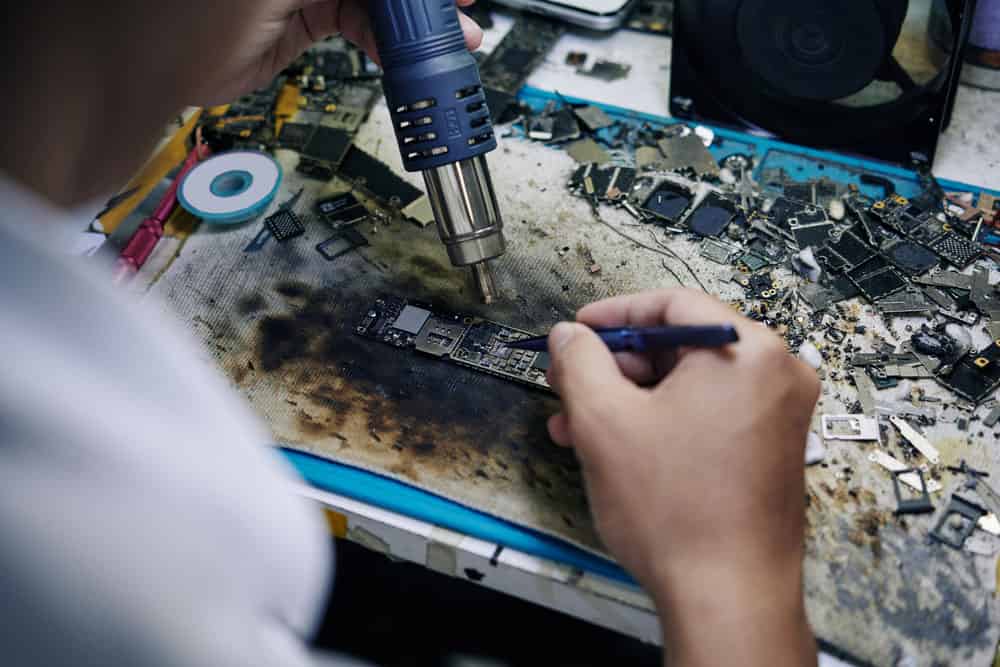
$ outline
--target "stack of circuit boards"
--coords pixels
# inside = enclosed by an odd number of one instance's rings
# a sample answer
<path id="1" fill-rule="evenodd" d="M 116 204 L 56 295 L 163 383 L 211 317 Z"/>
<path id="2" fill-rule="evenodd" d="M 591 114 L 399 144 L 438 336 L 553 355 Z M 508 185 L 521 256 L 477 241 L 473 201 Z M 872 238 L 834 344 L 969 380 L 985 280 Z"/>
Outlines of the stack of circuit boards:
<path id="1" fill-rule="evenodd" d="M 356 328 L 356 333 L 363 337 L 404 349 L 412 349 L 425 354 L 482 372 L 545 390 L 550 389 L 545 375 L 549 365 L 548 353 L 511 349 L 508 343 L 533 337 L 531 333 L 472 316 L 452 313 L 392 296 L 383 296 L 374 302 Z"/>

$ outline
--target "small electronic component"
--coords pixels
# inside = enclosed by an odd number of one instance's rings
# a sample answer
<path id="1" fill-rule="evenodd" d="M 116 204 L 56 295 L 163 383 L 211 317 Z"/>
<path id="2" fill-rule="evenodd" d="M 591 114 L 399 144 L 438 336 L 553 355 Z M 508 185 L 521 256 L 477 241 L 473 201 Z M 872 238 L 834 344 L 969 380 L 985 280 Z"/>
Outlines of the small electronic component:
<path id="1" fill-rule="evenodd" d="M 573 142 L 566 147 L 566 152 L 576 161 L 583 164 L 593 163 L 598 164 L 604 164 L 610 161 L 611 157 L 605 149 L 592 139 L 588 138 L 584 138 Z"/>
<path id="2" fill-rule="evenodd" d="M 940 261 L 938 255 L 925 247 L 914 242 L 900 239 L 891 243 L 883 248 L 883 254 L 899 269 L 911 276 L 919 275 L 928 271 L 938 265 Z"/>
<path id="3" fill-rule="evenodd" d="M 662 182 L 642 205 L 642 209 L 671 224 L 675 224 L 682 219 L 693 200 L 693 195 L 688 191 L 680 186 L 667 182 Z"/>
<path id="4" fill-rule="evenodd" d="M 976 353 L 965 356 L 955 364 L 950 372 L 945 376 L 938 375 L 938 380 L 956 394 L 978 404 L 993 394 L 1000 386 L 1000 339 Z"/>
<path id="5" fill-rule="evenodd" d="M 727 228 L 736 215 L 736 208 L 734 203 L 713 192 L 708 194 L 696 208 L 686 216 L 685 223 L 692 232 L 702 237 L 717 237 Z"/>
<path id="6" fill-rule="evenodd" d="M 601 167 L 595 164 L 587 164 L 578 168 L 571 177 L 570 188 L 575 192 L 587 197 L 595 197 L 601 200 L 613 201 L 623 198 L 630 192 L 635 180 L 636 173 L 634 169 L 623 167 Z"/>
<path id="7" fill-rule="evenodd" d="M 626 22 L 629 29 L 640 31 L 668 35 L 672 34 L 674 11 L 674 0 L 639 0 L 635 10 Z"/>
<path id="8" fill-rule="evenodd" d="M 304 234 L 305 228 L 302 222 L 296 214 L 290 210 L 281 210 L 265 219 L 265 223 L 270 232 L 278 242 L 283 242 Z"/>
<path id="9" fill-rule="evenodd" d="M 897 502 L 896 515 L 923 514 L 933 512 L 933 507 L 925 478 L 922 469 L 903 469 L 892 473 L 894 492 Z M 901 475 L 916 475 L 919 480 L 920 488 L 916 497 L 903 497 L 900 479 Z"/>
<path id="10" fill-rule="evenodd" d="M 967 267 L 981 256 L 982 250 L 978 244 L 950 231 L 932 243 L 931 248 L 940 256 L 958 268 L 963 269 Z"/>
<path id="11" fill-rule="evenodd" d="M 386 296 L 377 299 L 356 328 L 358 335 L 401 348 L 412 348 L 419 352 L 486 373 L 542 389 L 549 390 L 545 375 L 550 362 L 548 353 L 513 349 L 507 345 L 515 341 L 533 337 L 534 334 L 480 318 L 438 311 L 425 304 L 411 303 L 398 297 Z"/>
<path id="12" fill-rule="evenodd" d="M 940 517 L 937 524 L 929 533 L 930 537 L 936 541 L 958 550 L 962 549 L 966 541 L 973 533 L 979 520 L 988 513 L 984 508 L 956 494 L 953 494 L 946 509 Z"/>
<path id="13" fill-rule="evenodd" d="M 351 192 L 317 201 L 316 208 L 323 221 L 335 228 L 353 225 L 364 220 L 369 217 L 368 211 Z"/>
<path id="14" fill-rule="evenodd" d="M 423 192 L 398 176 L 392 169 L 374 157 L 355 146 L 351 146 L 340 166 L 339 175 L 381 202 L 397 209 L 406 208 L 423 196 Z"/>
<path id="15" fill-rule="evenodd" d="M 577 118 L 589 132 L 594 132 L 609 127 L 614 124 L 614 120 L 609 116 L 600 108 L 596 106 L 590 105 L 574 109 L 573 112 Z"/>
<path id="16" fill-rule="evenodd" d="M 370 243 L 362 234 L 352 227 L 345 227 L 340 230 L 333 236 L 320 243 L 316 247 L 317 251 L 328 261 L 332 261 L 345 254 L 357 248 L 366 246 Z"/>
<path id="17" fill-rule="evenodd" d="M 880 440 L 878 423 L 876 419 L 862 415 L 822 415 L 822 429 L 824 439 L 843 440 L 876 441 Z"/>
<path id="18" fill-rule="evenodd" d="M 479 66 L 480 75 L 491 114 L 496 123 L 505 122 L 511 108 L 517 105 L 516 94 L 533 71 L 543 60 L 566 29 L 560 24 L 538 16 L 521 15 L 500 42 Z"/>
<path id="19" fill-rule="evenodd" d="M 600 59 L 593 64 L 589 70 L 581 68 L 577 70 L 578 74 L 603 80 L 609 82 L 619 80 L 627 77 L 631 71 L 631 65 Z"/>
<path id="20" fill-rule="evenodd" d="M 730 264 L 732 259 L 739 252 L 732 246 L 712 238 L 707 238 L 702 241 L 699 254 L 709 260 L 719 264 Z"/>

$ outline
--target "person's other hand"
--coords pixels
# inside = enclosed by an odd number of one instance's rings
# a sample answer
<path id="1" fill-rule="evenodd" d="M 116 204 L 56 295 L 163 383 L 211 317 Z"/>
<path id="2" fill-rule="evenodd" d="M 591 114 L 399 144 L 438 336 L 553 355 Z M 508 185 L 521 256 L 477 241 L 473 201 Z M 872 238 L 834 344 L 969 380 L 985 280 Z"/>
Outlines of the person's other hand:
<path id="1" fill-rule="evenodd" d="M 815 372 L 787 353 L 780 337 L 703 293 L 684 290 L 664 290 L 602 301 L 580 310 L 577 324 L 563 323 L 554 328 L 548 341 L 553 362 L 548 377 L 563 401 L 563 411 L 550 419 L 549 432 L 558 444 L 574 447 L 580 461 L 598 531 L 610 550 L 655 598 L 663 620 L 666 649 L 674 664 L 794 664 L 788 659 L 815 660 L 815 650 L 804 612 L 801 580 L 804 536 L 804 446 L 820 386 Z M 741 341 L 722 350 L 688 349 L 645 356 L 629 353 L 613 355 L 588 327 L 718 324 L 734 323 Z"/>
<path id="2" fill-rule="evenodd" d="M 315 42 L 338 32 L 366 51 L 369 56 L 377 60 L 376 46 L 366 0 L 268 0 L 253 2 L 240 1 L 241 11 L 250 15 L 239 18 L 238 23 L 243 26 L 239 40 L 232 43 L 232 47 L 215 60 L 211 69 L 205 71 L 203 85 L 195 101 L 202 104 L 228 102 L 249 91 L 266 86 L 284 68 Z M 477 49 L 482 40 L 482 31 L 471 19 L 459 12 L 469 49 Z M 456 0 L 460 7 L 470 6 L 475 0 Z"/>

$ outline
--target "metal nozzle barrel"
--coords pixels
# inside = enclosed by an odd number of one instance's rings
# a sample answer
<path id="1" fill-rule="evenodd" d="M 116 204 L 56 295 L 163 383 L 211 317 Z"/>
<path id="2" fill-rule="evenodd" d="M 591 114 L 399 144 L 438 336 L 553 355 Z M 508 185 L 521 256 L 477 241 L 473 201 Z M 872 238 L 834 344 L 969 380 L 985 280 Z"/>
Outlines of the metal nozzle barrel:
<path id="1" fill-rule="evenodd" d="M 459 267 L 470 266 L 473 271 L 475 282 L 485 303 L 492 303 L 497 293 L 488 261 L 504 254 L 506 248 L 502 230 L 502 220 L 485 157 L 481 155 L 469 159 L 423 171 L 428 193 L 434 212 L 440 238 L 445 245 L 452 264 Z"/>

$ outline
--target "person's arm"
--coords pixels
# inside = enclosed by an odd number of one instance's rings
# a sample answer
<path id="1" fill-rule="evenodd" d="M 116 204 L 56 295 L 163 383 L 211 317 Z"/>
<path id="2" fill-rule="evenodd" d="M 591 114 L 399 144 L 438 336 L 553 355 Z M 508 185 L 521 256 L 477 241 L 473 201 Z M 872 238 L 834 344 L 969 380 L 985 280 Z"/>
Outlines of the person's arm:
<path id="1" fill-rule="evenodd" d="M 556 443 L 574 447 L 582 466 L 598 530 L 609 549 L 654 598 L 663 626 L 665 660 L 673 667 L 695 665 L 815 665 L 817 652 L 805 612 L 802 584 L 804 505 L 803 447 L 820 388 L 816 373 L 787 353 L 779 337 L 705 294 L 684 290 L 663 290 L 598 302 L 578 312 L 578 324 L 560 323 L 549 336 L 552 361 L 550 380 L 563 400 L 563 411 L 550 419 L 549 430 Z M 587 326 L 649 326 L 665 324 L 736 324 L 741 342 L 721 350 L 683 350 L 646 356 L 610 353 Z"/>

